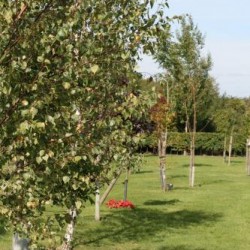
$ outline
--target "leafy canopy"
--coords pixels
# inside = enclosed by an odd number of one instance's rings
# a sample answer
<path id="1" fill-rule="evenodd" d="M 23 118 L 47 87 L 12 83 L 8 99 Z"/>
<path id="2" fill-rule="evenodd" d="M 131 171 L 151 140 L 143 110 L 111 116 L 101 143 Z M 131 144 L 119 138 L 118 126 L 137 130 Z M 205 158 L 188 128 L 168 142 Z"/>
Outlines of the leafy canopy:
<path id="1" fill-rule="evenodd" d="M 138 136 L 133 129 L 132 118 L 143 116 L 144 107 L 148 105 L 147 96 L 134 96 L 128 86 L 136 81 L 135 67 L 139 49 L 146 53 L 153 50 L 161 30 L 168 25 L 161 9 L 153 15 L 149 13 L 155 2 L 151 0 L 137 1 L 120 0 L 104 1 L 46 0 L 0 1 L 0 114 L 0 166 L 1 214 L 6 217 L 15 230 L 28 234 L 33 243 L 44 237 L 54 242 L 51 227 L 55 227 L 52 218 L 41 219 L 41 215 L 48 205 L 57 205 L 68 208 L 75 207 L 79 212 L 86 200 L 90 199 L 94 188 L 94 181 L 98 178 L 102 181 L 106 177 L 112 163 L 121 166 L 131 163 L 133 149 L 138 143 Z M 67 221 L 67 216 L 62 215 L 55 216 L 61 226 L 63 221 Z"/>

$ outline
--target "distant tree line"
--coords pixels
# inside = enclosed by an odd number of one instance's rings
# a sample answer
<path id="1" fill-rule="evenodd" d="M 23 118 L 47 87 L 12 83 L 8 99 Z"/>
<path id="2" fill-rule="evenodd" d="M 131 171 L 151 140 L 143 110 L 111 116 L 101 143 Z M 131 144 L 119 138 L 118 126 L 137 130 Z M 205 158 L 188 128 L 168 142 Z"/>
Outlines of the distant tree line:
<path id="1" fill-rule="evenodd" d="M 165 127 L 165 132 L 167 132 L 167 139 L 166 146 L 168 152 L 182 152 L 192 154 L 220 154 L 231 156 L 232 154 L 241 155 L 245 153 L 245 147 L 246 141 L 249 136 L 250 108 L 250 98 L 238 98 L 219 94 L 218 85 L 210 73 L 212 66 L 212 60 L 211 56 L 204 53 L 204 37 L 195 24 L 190 16 L 183 16 L 179 22 L 179 27 L 175 33 L 173 32 L 169 36 L 169 30 L 166 30 L 166 36 L 161 37 L 155 59 L 161 66 L 165 72 L 150 79 L 142 79 L 139 86 L 142 90 L 154 88 L 156 93 L 156 106 L 163 102 L 164 97 L 168 107 L 166 114 L 162 115 L 162 109 L 154 109 L 163 119 L 161 124 Z M 149 110 L 148 121 L 142 121 L 144 130 L 145 140 L 141 150 L 143 151 L 147 150 L 156 151 L 157 143 L 157 137 L 160 120 L 155 113 L 152 120 L 152 109 Z"/>
<path id="2" fill-rule="evenodd" d="M 198 132 L 197 134 L 195 151 L 196 155 L 212 155 L 216 156 L 218 155 L 222 155 L 224 150 L 224 136 L 222 133 L 204 132 Z M 189 136 L 187 133 L 173 132 L 169 132 L 168 135 L 167 154 L 177 154 L 181 155 L 186 149 L 188 153 L 188 150 L 190 145 Z M 144 153 L 148 152 L 153 153 L 157 153 L 157 139 L 155 134 L 151 134 L 146 136 L 143 143 L 140 148 L 140 152 Z M 235 140 L 233 146 L 232 154 L 235 156 L 241 156 L 245 155 L 246 148 L 245 141 L 245 136 L 238 133 L 235 136 Z"/>

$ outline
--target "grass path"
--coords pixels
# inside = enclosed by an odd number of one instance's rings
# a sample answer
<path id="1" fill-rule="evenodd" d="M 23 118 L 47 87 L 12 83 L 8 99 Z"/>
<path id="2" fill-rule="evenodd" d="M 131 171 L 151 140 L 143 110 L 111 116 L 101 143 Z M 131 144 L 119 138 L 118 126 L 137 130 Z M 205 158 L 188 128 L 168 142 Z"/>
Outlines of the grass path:
<path id="1" fill-rule="evenodd" d="M 129 180 L 128 197 L 136 206 L 135 210 L 117 209 L 111 210 L 102 205 L 101 212 L 102 218 L 101 222 L 94 222 L 94 209 L 91 205 L 86 207 L 77 225 L 75 249 L 80 250 L 92 250 L 96 249 L 111 250 L 133 250 L 212 250 L 245 250 L 250 249 L 250 238 L 247 231 L 250 227 L 250 177 L 246 176 L 245 158 L 234 158 L 230 167 L 224 164 L 221 157 L 196 157 L 196 185 L 192 190 L 188 186 L 188 157 L 180 156 L 168 156 L 167 178 L 169 182 L 173 183 L 174 187 L 173 191 L 163 193 L 160 189 L 158 162 L 157 157 L 145 156 L 141 172 L 131 175 Z M 122 176 L 108 198 L 122 199 L 123 193 Z M 0 241 L 3 247 L 10 244 L 10 237 L 2 232 L 0 227 Z M 8 250 L 9 248 L 4 248 L 0 250 Z"/>

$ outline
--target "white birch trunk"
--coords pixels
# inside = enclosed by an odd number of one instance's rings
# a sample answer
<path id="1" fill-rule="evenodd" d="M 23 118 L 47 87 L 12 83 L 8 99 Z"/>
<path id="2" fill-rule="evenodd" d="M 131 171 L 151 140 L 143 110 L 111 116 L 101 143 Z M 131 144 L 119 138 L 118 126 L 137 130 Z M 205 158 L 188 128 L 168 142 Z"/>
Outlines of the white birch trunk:
<path id="1" fill-rule="evenodd" d="M 192 168 L 192 172 L 191 181 L 191 187 L 194 187 L 195 173 L 195 167 L 193 164 Z"/>
<path id="2" fill-rule="evenodd" d="M 72 248 L 73 235 L 75 226 L 76 220 L 77 215 L 76 208 L 72 207 L 69 212 L 70 216 L 71 219 L 69 224 L 67 225 L 66 232 L 64 238 L 64 242 L 62 246 L 61 245 L 60 250 L 71 250 Z"/>
<path id="3" fill-rule="evenodd" d="M 193 136 L 191 140 L 190 156 L 190 166 L 189 181 L 189 185 L 190 187 L 194 187 L 195 173 L 195 144 Z"/>
<path id="4" fill-rule="evenodd" d="M 96 198 L 95 201 L 95 219 L 96 221 L 100 221 L 100 196 L 99 183 L 97 182 L 96 186 L 97 186 L 95 198 Z"/>
<path id="5" fill-rule="evenodd" d="M 126 178 L 124 182 L 124 196 L 123 200 L 126 201 L 127 199 L 128 185 L 128 176 L 129 172 L 127 168 L 126 171 Z"/>
<path id="6" fill-rule="evenodd" d="M 225 164 L 226 162 L 226 148 L 227 142 L 227 138 L 225 135 L 224 142 L 223 155 L 223 160 Z"/>
<path id="7" fill-rule="evenodd" d="M 189 182 L 189 186 L 193 188 L 194 187 L 195 175 L 195 147 L 196 133 L 197 121 L 196 100 L 194 92 L 193 93 L 193 103 L 194 101 L 193 108 L 193 114 L 194 112 L 193 119 L 193 128 L 191 134 L 191 140 L 190 157 L 190 167 Z"/>
<path id="8" fill-rule="evenodd" d="M 187 135 L 188 131 L 188 122 L 186 119 L 185 126 L 185 132 Z M 183 152 L 183 155 L 186 156 L 187 156 L 187 149 L 185 148 Z"/>
<path id="9" fill-rule="evenodd" d="M 13 234 L 12 243 L 12 250 L 28 250 L 29 240 L 27 239 L 23 239 L 18 237 L 20 236 L 16 233 Z"/>
<path id="10" fill-rule="evenodd" d="M 162 132 L 160 135 L 158 142 L 158 153 L 160 161 L 160 170 L 161 186 L 163 191 L 166 191 L 167 184 L 166 183 L 166 172 L 165 174 L 166 168 L 166 146 L 167 136 L 167 132 Z"/>
<path id="11" fill-rule="evenodd" d="M 250 139 L 247 139 L 246 150 L 246 164 L 247 162 L 246 166 L 247 170 L 247 174 L 250 175 Z"/>
<path id="12" fill-rule="evenodd" d="M 229 148 L 228 162 L 228 166 L 230 166 L 231 162 L 232 147 L 233 141 L 233 136 L 231 133 L 230 137 Z"/>

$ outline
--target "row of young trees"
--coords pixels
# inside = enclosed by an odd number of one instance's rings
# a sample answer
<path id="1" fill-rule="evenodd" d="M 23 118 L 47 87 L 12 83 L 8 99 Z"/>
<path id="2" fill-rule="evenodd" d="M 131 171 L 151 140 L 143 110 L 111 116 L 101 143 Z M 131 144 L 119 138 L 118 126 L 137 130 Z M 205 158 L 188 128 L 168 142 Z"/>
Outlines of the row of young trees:
<path id="1" fill-rule="evenodd" d="M 29 249 L 54 249 L 59 246 L 63 249 L 71 249 L 74 229 L 77 218 L 86 201 L 90 200 L 96 189 L 107 181 L 108 173 L 113 172 L 117 169 L 131 167 L 134 159 L 134 152 L 139 142 L 139 134 L 135 121 L 141 119 L 150 103 L 150 97 L 145 94 L 135 95 L 133 89 L 138 77 L 134 69 L 141 50 L 146 53 L 153 51 L 162 31 L 169 29 L 168 19 L 164 18 L 162 9 L 168 5 L 164 2 L 155 14 L 150 13 L 156 1 L 150 0 L 139 1 L 117 0 L 108 1 L 48 0 L 28 0 L 24 1 L 0 1 L 0 114 L 0 192 L 1 196 L 0 207 L 1 216 L 6 218 L 6 224 L 14 233 L 14 243 L 18 249 L 25 246 L 20 246 L 19 236 L 29 238 Z M 45 212 L 49 206 L 59 206 L 69 211 L 50 218 Z M 64 228 L 67 223 L 65 235 L 62 240 L 57 240 L 59 231 Z M 43 246 L 44 238 L 50 245 Z"/>
<path id="2" fill-rule="evenodd" d="M 183 16 L 179 24 L 179 28 L 175 34 L 162 40 L 158 45 L 158 49 L 155 58 L 166 72 L 159 76 L 154 83 L 157 87 L 160 96 L 154 110 L 155 114 L 152 116 L 152 120 L 155 124 L 155 132 L 159 138 L 158 151 L 165 153 L 167 142 L 167 131 L 188 133 L 190 137 L 190 145 L 188 148 L 190 155 L 190 163 L 189 186 L 194 187 L 195 164 L 196 131 L 221 133 L 224 137 L 224 159 L 226 159 L 226 151 L 228 151 L 228 161 L 229 166 L 232 152 L 234 133 L 244 138 L 244 144 L 249 134 L 249 101 L 231 97 L 219 96 L 217 84 L 210 73 L 212 66 L 211 56 L 204 53 L 204 37 L 198 28 L 194 23 L 191 16 Z M 168 108 L 163 115 L 164 105 Z M 161 152 L 160 159 L 166 159 Z M 142 84 L 147 85 L 147 81 Z M 225 149 L 228 144 L 228 150 Z M 183 153 L 186 154 L 186 148 Z M 165 122 L 170 119 L 170 122 Z M 161 132 L 159 134 L 159 127 Z"/>
<path id="3" fill-rule="evenodd" d="M 163 77 L 163 88 L 167 89 L 165 95 L 171 108 L 173 109 L 177 119 L 182 119 L 185 127 L 185 132 L 190 132 L 190 167 L 189 184 L 192 188 L 194 186 L 195 164 L 195 139 L 199 117 L 203 116 L 209 112 L 202 112 L 204 107 L 207 109 L 211 107 L 212 100 L 210 97 L 214 96 L 208 91 L 216 91 L 213 80 L 209 73 L 212 65 L 211 56 L 203 56 L 204 38 L 190 16 L 186 16 L 181 19 L 180 28 L 175 35 L 159 44 L 157 54 L 155 58 L 166 71 L 166 73 Z"/>

